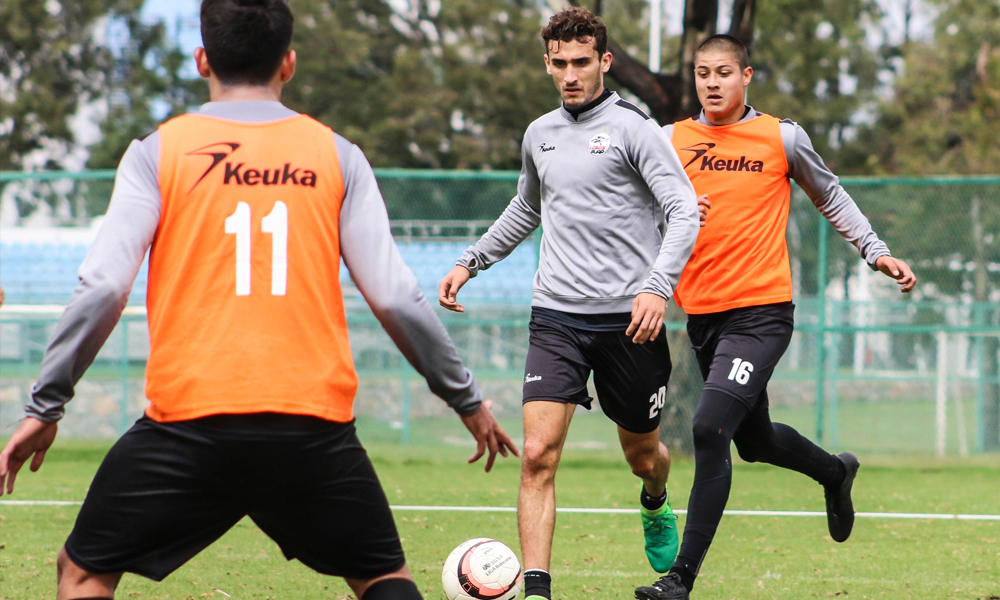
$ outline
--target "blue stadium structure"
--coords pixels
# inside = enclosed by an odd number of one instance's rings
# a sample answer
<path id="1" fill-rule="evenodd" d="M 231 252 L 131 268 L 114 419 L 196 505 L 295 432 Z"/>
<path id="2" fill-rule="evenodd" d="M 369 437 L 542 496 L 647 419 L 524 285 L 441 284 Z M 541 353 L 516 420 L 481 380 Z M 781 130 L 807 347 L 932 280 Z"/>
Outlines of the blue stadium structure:
<path id="1" fill-rule="evenodd" d="M 79 241 L 27 241 L 20 240 L 0 240 L 0 283 L 10 304 L 67 304 L 78 282 L 77 271 L 87 254 L 90 244 Z M 530 301 L 533 277 L 537 267 L 537 250 L 533 243 L 525 243 L 516 249 L 512 254 L 479 277 L 470 281 L 461 294 L 462 301 L 486 303 L 524 304 Z M 454 265 L 456 259 L 467 246 L 469 242 L 441 241 L 402 241 L 397 244 L 403 258 L 413 271 L 423 292 L 433 304 L 437 296 L 438 282 Z M 136 279 L 129 301 L 129 305 L 143 305 L 146 299 L 147 265 L 145 261 Z M 346 269 L 341 269 L 341 280 L 347 295 L 357 294 Z"/>

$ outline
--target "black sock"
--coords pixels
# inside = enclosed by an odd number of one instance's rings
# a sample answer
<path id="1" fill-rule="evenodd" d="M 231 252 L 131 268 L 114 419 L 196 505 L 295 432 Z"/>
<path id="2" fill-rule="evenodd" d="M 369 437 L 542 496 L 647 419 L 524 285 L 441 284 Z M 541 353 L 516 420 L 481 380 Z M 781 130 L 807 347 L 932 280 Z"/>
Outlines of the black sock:
<path id="1" fill-rule="evenodd" d="M 662 507 L 665 503 L 667 499 L 667 491 L 664 490 L 663 494 L 657 497 L 651 496 L 646 490 L 644 486 L 642 486 L 642 490 L 640 496 L 640 500 L 642 507 L 650 511 L 654 511 Z"/>
<path id="2" fill-rule="evenodd" d="M 408 579 L 398 578 L 389 578 L 377 582 L 369 587 L 364 594 L 362 600 L 424 600 L 418 588 L 414 582 Z"/>
<path id="3" fill-rule="evenodd" d="M 691 571 L 684 567 L 679 567 L 675 565 L 670 569 L 669 573 L 675 573 L 680 576 L 681 582 L 687 591 L 692 591 L 696 575 L 691 572 Z"/>
<path id="4" fill-rule="evenodd" d="M 549 573 L 540 569 L 533 569 L 525 571 L 523 578 L 525 597 L 534 595 L 543 597 L 547 600 L 551 600 L 551 577 Z"/>

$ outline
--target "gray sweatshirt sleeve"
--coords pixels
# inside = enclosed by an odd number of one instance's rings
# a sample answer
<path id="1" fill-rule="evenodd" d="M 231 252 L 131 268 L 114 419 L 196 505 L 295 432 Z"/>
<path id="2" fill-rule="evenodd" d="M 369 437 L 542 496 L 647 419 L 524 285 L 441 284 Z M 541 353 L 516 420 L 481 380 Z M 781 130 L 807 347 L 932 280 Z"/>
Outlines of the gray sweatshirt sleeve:
<path id="1" fill-rule="evenodd" d="M 788 164 L 790 177 L 802 188 L 822 214 L 844 238 L 859 250 L 861 256 L 874 271 L 878 257 L 890 254 L 886 244 L 880 240 L 854 201 L 839 183 L 839 179 L 826 166 L 814 149 L 807 133 L 797 124 L 787 119 L 780 122 L 781 133 Z"/>
<path id="2" fill-rule="evenodd" d="M 653 120 L 647 119 L 633 130 L 633 139 L 629 140 L 628 149 L 632 163 L 645 181 L 666 219 L 666 228 L 658 254 L 650 273 L 639 292 L 653 293 L 668 299 L 672 297 L 675 287 L 695 245 L 700 226 L 695 191 L 683 168 L 668 136 Z"/>
<path id="3" fill-rule="evenodd" d="M 159 134 L 154 134 L 141 141 L 133 141 L 124 155 L 118 169 L 109 208 L 92 246 L 78 273 L 80 283 L 58 323 L 44 356 L 39 377 L 32 389 L 31 402 L 25 406 L 27 415 L 49 422 L 59 421 L 64 414 L 64 405 L 72 399 L 75 385 L 90 365 L 119 320 L 126 305 L 132 285 L 155 235 L 159 223 L 161 200 L 157 178 Z"/>
<path id="4" fill-rule="evenodd" d="M 416 279 L 401 257 L 392 237 L 387 212 L 370 165 L 360 149 L 340 136 L 336 136 L 344 182 L 344 199 L 340 216 L 340 236 L 341 254 L 355 284 L 390 337 L 409 362 L 427 381 L 432 392 L 444 400 L 461 415 L 476 413 L 481 403 L 481 392 L 471 372 L 464 367 L 446 330 L 419 289 Z"/>
<path id="5" fill-rule="evenodd" d="M 480 269 L 486 269 L 507 256 L 541 224 L 541 206 L 540 183 L 531 152 L 533 146 L 529 140 L 530 126 L 525 135 L 522 144 L 522 167 L 518 182 L 518 192 L 498 219 L 480 239 L 463 253 L 456 263 L 469 269 L 471 277 L 475 277 Z"/>

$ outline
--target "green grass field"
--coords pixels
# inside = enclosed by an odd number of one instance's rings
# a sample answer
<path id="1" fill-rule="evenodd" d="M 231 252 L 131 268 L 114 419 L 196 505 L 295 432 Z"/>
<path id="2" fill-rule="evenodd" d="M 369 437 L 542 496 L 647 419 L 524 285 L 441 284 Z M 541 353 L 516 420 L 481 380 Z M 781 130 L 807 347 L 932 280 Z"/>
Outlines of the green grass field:
<path id="1" fill-rule="evenodd" d="M 850 542 L 836 545 L 827 535 L 824 518 L 728 516 L 723 521 L 694 595 L 697 600 L 730 599 L 884 598 L 889 599 L 1000 599 L 1000 522 L 859 519 Z M 285 561 L 278 548 L 246 519 L 199 556 L 159 584 L 129 575 L 123 579 L 117 598 L 183 599 L 313 599 L 346 598 L 349 590 L 340 580 L 319 576 L 298 563 Z M 993 455 L 963 461 L 862 456 L 863 467 L 855 490 L 858 511 L 1000 514 L 1000 460 Z M 553 559 L 554 599 L 631 599 L 633 588 L 656 579 L 644 559 L 639 515 L 560 514 L 557 525 Z M 470 449 L 420 445 L 403 447 L 378 441 L 379 433 L 367 436 L 362 432 L 391 503 L 399 505 L 514 506 L 520 465 L 514 460 L 501 460 L 491 475 L 464 463 Z M 0 506 L 0 600 L 54 598 L 55 556 L 72 526 L 78 507 Z M 396 518 L 410 565 L 426 598 L 441 599 L 440 567 L 452 547 L 470 537 L 491 536 L 518 547 L 515 514 L 396 511 Z M 572 507 L 637 507 L 638 484 L 615 448 L 600 450 L 567 450 L 557 481 L 558 505 Z M 58 440 L 40 473 L 22 473 L 15 494 L 3 500 L 80 500 L 110 443 Z M 730 509 L 823 510 L 821 489 L 804 477 L 767 466 L 736 463 Z M 674 507 L 685 508 L 694 467 L 689 460 L 675 460 L 670 483 Z M 597 422 L 581 418 L 569 441 L 586 437 Z"/>

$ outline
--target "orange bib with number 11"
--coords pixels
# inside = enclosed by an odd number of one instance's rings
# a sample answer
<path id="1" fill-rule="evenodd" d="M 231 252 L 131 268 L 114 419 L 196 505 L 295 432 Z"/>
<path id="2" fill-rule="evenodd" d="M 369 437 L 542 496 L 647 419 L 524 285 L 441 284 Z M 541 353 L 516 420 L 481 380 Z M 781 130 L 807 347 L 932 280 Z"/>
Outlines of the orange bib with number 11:
<path id="1" fill-rule="evenodd" d="M 340 261 L 339 217 L 343 196 L 343 181 L 332 130 L 305 116 L 260 123 L 246 123 L 186 114 L 160 126 L 159 184 L 163 203 L 160 222 L 150 255 L 147 300 L 151 350 L 147 366 L 146 393 L 150 403 L 145 414 L 160 422 L 184 420 L 216 414 L 271 412 L 310 415 L 337 422 L 350 422 L 357 381 L 351 356 L 339 276 Z"/>

